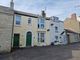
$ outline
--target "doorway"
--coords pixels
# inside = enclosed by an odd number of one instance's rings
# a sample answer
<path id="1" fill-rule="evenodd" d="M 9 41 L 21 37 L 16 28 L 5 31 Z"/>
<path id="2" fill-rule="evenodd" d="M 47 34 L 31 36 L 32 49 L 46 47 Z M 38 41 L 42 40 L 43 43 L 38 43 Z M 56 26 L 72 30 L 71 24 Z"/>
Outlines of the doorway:
<path id="1" fill-rule="evenodd" d="M 27 32 L 26 37 L 26 46 L 31 46 L 32 38 L 32 34 L 29 30 L 29 32 Z"/>

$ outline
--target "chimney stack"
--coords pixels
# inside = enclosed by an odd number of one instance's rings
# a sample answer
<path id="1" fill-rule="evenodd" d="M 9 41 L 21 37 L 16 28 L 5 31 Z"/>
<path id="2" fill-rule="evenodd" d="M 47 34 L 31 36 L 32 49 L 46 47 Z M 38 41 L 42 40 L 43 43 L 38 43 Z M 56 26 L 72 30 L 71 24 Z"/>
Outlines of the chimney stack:
<path id="1" fill-rule="evenodd" d="M 11 0 L 10 4 L 10 8 L 13 9 L 14 9 L 14 4 L 13 0 Z"/>
<path id="2" fill-rule="evenodd" d="M 73 13 L 71 16 L 72 21 L 73 20 L 77 20 L 76 13 Z"/>
<path id="3" fill-rule="evenodd" d="M 46 17 L 46 15 L 45 11 L 42 11 L 42 17 Z"/>

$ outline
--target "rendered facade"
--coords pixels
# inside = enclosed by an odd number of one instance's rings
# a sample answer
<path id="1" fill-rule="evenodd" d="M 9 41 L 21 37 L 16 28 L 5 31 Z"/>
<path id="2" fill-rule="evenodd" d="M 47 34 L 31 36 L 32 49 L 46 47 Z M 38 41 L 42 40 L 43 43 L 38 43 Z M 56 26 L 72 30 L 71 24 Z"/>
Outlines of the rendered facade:
<path id="1" fill-rule="evenodd" d="M 51 16 L 50 25 L 50 39 L 52 44 L 57 45 L 63 44 L 67 44 L 66 34 L 64 29 L 64 25 L 63 21 L 60 21 L 58 17 L 53 16 L 52 18 Z"/>
<path id="2" fill-rule="evenodd" d="M 46 14 L 44 10 L 43 12 L 42 10 L 41 15 L 38 15 L 30 13 L 23 12 L 14 10 L 13 8 L 3 7 L 5 6 L 0 6 L 0 19 L 2 22 L 0 24 L 0 52 L 4 51 L 6 52 L 10 52 L 11 50 L 11 48 L 17 48 L 26 47 L 41 46 L 56 45 L 66 44 L 69 43 L 80 42 L 80 22 L 76 20 L 80 18 L 78 17 L 77 19 L 76 14 L 72 14 L 71 17 L 72 18 L 67 18 L 64 22 L 59 20 L 59 18 L 54 16 L 50 17 L 46 17 Z"/>
<path id="3" fill-rule="evenodd" d="M 49 36 L 50 32 L 48 31 L 49 27 L 49 18 L 46 18 L 45 12 L 43 11 L 42 10 L 42 15 L 41 16 L 29 13 L 25 13 L 17 11 L 15 11 L 14 27 L 14 38 L 13 47 L 19 47 L 34 46 L 43 46 L 50 45 L 50 34 Z"/>
<path id="4" fill-rule="evenodd" d="M 1 47 L 0 52 L 4 51 L 6 52 L 10 52 L 11 50 L 11 48 L 28 47 L 29 46 L 44 46 L 51 45 L 52 41 L 51 43 L 51 23 L 52 19 L 51 21 L 50 17 L 46 17 L 46 14 L 43 10 L 41 14 L 42 15 L 39 15 L 28 13 L 23 12 L 14 10 L 11 8 L 1 6 L 0 9 L 0 19 L 2 22 L 0 24 L 0 36 L 1 34 L 0 38 L 0 42 L 1 40 L 0 45 L 0 49 Z M 54 32 L 53 34 L 55 34 Z"/>

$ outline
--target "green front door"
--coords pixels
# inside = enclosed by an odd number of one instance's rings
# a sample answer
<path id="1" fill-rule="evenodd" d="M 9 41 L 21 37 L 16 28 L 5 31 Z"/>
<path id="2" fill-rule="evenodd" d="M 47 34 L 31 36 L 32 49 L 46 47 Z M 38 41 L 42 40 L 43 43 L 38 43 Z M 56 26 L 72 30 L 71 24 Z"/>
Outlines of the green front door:
<path id="1" fill-rule="evenodd" d="M 26 46 L 31 46 L 32 37 L 32 33 L 31 32 L 27 32 L 26 39 Z"/>
<path id="2" fill-rule="evenodd" d="M 19 39 L 20 35 L 18 34 L 14 34 L 14 38 L 13 45 L 14 48 L 18 48 L 19 46 Z"/>

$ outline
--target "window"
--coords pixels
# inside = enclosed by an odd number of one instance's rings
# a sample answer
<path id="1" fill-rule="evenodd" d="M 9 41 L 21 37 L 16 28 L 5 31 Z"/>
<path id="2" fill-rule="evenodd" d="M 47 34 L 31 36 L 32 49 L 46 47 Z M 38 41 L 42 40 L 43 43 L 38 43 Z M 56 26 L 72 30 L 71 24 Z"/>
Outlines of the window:
<path id="1" fill-rule="evenodd" d="M 44 18 L 41 18 L 40 21 L 42 23 L 44 23 Z"/>
<path id="2" fill-rule="evenodd" d="M 38 42 L 44 42 L 45 38 L 45 33 L 43 32 L 38 32 Z"/>
<path id="3" fill-rule="evenodd" d="M 55 27 L 55 31 L 57 34 L 58 30 L 58 27 Z"/>
<path id="4" fill-rule="evenodd" d="M 39 29 L 39 25 L 38 23 L 38 27 Z"/>
<path id="5" fill-rule="evenodd" d="M 41 24 L 41 28 L 43 29 L 44 28 L 44 24 Z"/>
<path id="6" fill-rule="evenodd" d="M 55 36 L 55 42 L 54 40 L 55 43 L 58 42 L 58 36 Z"/>
<path id="7" fill-rule="evenodd" d="M 53 24 L 50 25 L 53 26 Z"/>
<path id="8" fill-rule="evenodd" d="M 56 41 L 58 38 L 58 36 L 55 36 Z"/>
<path id="9" fill-rule="evenodd" d="M 28 18 L 28 24 L 31 24 L 31 18 Z"/>
<path id="10" fill-rule="evenodd" d="M 45 25 L 44 20 L 45 22 L 44 18 L 39 18 L 38 23 L 38 28 L 43 29 L 44 29 L 44 23 Z"/>
<path id="11" fill-rule="evenodd" d="M 21 16 L 20 15 L 16 15 L 15 18 L 16 20 L 16 24 L 19 25 L 21 24 Z"/>

